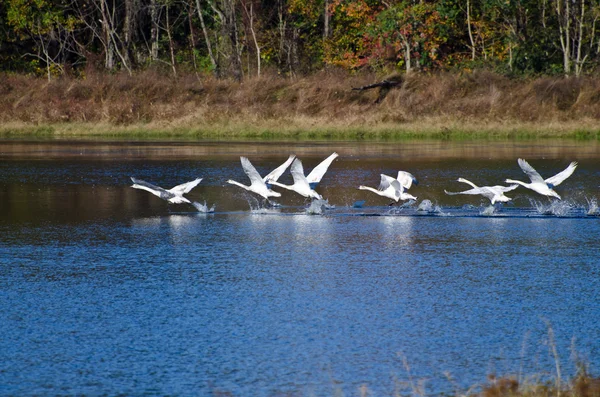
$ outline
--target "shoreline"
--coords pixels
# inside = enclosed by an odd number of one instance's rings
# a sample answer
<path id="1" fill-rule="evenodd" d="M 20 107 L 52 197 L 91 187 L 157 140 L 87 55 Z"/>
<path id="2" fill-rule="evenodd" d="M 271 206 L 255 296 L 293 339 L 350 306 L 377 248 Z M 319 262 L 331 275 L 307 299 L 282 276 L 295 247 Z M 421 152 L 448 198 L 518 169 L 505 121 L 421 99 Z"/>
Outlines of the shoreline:
<path id="1" fill-rule="evenodd" d="M 600 140 L 600 125 L 589 122 L 539 123 L 462 123 L 457 121 L 429 120 L 422 123 L 411 123 L 352 126 L 343 126 L 316 122 L 310 127 L 302 126 L 292 122 L 282 126 L 280 122 L 274 120 L 266 123 L 223 122 L 200 126 L 191 124 L 187 126 L 175 125 L 168 123 L 152 123 L 125 125 L 117 125 L 106 123 L 42 123 L 38 124 L 13 122 L 0 124 L 0 139 L 59 139 L 82 140 L 88 139 L 180 140 L 247 141 L 370 141 L 376 142 L 418 140 L 443 140 L 451 141 L 474 140 L 478 141 L 495 140 L 544 140 L 549 139 L 595 141 Z"/>

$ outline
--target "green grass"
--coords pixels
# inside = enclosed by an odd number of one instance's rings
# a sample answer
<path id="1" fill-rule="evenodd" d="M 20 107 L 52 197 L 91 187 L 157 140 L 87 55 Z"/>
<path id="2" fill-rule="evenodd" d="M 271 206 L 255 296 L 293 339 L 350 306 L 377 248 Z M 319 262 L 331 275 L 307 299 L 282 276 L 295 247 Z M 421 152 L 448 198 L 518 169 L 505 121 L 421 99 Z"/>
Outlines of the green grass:
<path id="1" fill-rule="evenodd" d="M 154 125 L 138 125 L 118 126 L 99 123 L 63 123 L 59 124 L 37 125 L 18 124 L 0 125 L 0 137 L 6 139 L 123 139 L 150 140 L 222 140 L 231 141 L 242 140 L 265 141 L 383 141 L 428 140 L 462 141 L 471 140 L 524 140 L 545 139 L 600 140 L 600 130 L 564 129 L 543 128 L 532 126 L 479 129 L 473 126 L 447 128 L 427 125 L 406 128 L 386 126 L 376 127 L 363 127 L 315 126 L 308 128 L 290 126 L 276 129 L 270 126 L 262 126 L 238 124 L 218 124 L 201 127 L 162 127 Z"/>

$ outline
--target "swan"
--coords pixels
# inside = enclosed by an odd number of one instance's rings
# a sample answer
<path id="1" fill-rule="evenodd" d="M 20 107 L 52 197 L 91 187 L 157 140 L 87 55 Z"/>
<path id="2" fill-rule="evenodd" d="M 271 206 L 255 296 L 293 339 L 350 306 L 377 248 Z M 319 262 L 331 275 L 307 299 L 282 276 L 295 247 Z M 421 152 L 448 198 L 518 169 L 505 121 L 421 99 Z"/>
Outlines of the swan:
<path id="1" fill-rule="evenodd" d="M 335 152 L 320 163 L 306 176 L 306 180 L 307 180 L 311 189 L 315 189 L 321 180 L 331 164 L 339 155 Z"/>
<path id="2" fill-rule="evenodd" d="M 400 200 L 410 200 L 408 199 L 416 200 L 417 198 L 410 194 L 404 192 L 404 187 L 399 180 L 393 177 L 384 174 L 380 174 L 381 178 L 380 184 L 377 190 L 371 187 L 361 185 L 359 188 L 361 190 L 365 190 L 370 191 L 381 196 L 389 198 L 393 200 L 397 203 Z"/>
<path id="3" fill-rule="evenodd" d="M 506 179 L 505 183 L 517 184 L 532 190 L 542 195 L 555 197 L 560 200 L 562 198 L 554 191 L 554 187 L 557 186 L 572 175 L 578 164 L 577 162 L 571 162 L 565 170 L 551 177 L 544 180 L 541 176 L 526 160 L 519 158 L 518 163 L 523 172 L 528 176 L 532 183 L 526 183 L 518 180 Z"/>
<path id="4" fill-rule="evenodd" d="M 457 182 L 462 182 L 467 184 L 473 187 L 472 189 L 460 192 L 449 192 L 445 190 L 443 191 L 449 195 L 457 195 L 461 194 L 470 195 L 481 195 L 489 199 L 493 205 L 497 202 L 507 202 L 511 200 L 511 198 L 504 195 L 504 193 L 515 189 L 519 186 L 515 184 L 508 186 L 502 186 L 498 185 L 494 186 L 485 186 L 479 187 L 473 183 L 463 178 L 458 178 Z"/>
<path id="5" fill-rule="evenodd" d="M 236 181 L 230 179 L 227 182 L 257 194 L 268 200 L 269 197 L 280 197 L 281 194 L 270 189 L 267 185 L 265 181 L 261 178 L 259 174 L 255 168 L 251 163 L 248 158 L 242 156 L 240 158 L 243 169 L 249 178 L 252 183 L 248 186 L 244 185 Z"/>
<path id="6" fill-rule="evenodd" d="M 189 192 L 201 182 L 202 178 L 198 178 L 192 181 L 174 187 L 168 190 L 139 179 L 132 177 L 130 177 L 133 183 L 132 187 L 138 189 L 145 190 L 170 203 L 180 204 L 184 203 L 193 204 L 186 198 L 182 195 Z"/>
<path id="7" fill-rule="evenodd" d="M 296 156 L 292 154 L 288 158 L 284 163 L 272 171 L 264 177 L 263 176 L 263 180 L 266 184 L 268 188 L 271 188 L 271 182 L 274 181 L 276 182 L 290 165 L 296 157 Z"/>
<path id="8" fill-rule="evenodd" d="M 309 182 L 307 178 L 304 174 L 302 163 L 297 157 L 292 163 L 290 169 L 294 181 L 293 185 L 285 185 L 273 180 L 271 182 L 272 185 L 281 187 L 295 192 L 305 197 L 310 198 L 321 200 L 322 196 L 312 189 Z"/>

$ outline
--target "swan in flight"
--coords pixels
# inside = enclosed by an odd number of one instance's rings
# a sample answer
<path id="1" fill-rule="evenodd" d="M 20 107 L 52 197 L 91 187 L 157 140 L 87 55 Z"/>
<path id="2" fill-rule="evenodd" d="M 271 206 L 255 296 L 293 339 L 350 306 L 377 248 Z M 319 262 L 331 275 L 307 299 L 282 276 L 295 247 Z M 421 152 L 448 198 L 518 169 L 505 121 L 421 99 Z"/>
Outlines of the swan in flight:
<path id="1" fill-rule="evenodd" d="M 321 180 L 331 164 L 339 155 L 335 152 L 332 154 L 315 167 L 307 176 L 306 174 L 306 179 L 308 182 L 311 189 L 315 189 Z"/>
<path id="2" fill-rule="evenodd" d="M 133 183 L 132 187 L 138 189 L 145 190 L 170 203 L 180 204 L 184 203 L 193 204 L 186 198 L 182 195 L 188 193 L 199 184 L 202 178 L 198 178 L 192 181 L 174 187 L 168 190 L 136 178 L 130 177 Z"/>
<path id="3" fill-rule="evenodd" d="M 526 160 L 519 158 L 518 163 L 521 168 L 531 181 L 531 183 L 526 183 L 518 180 L 506 179 L 505 183 L 518 184 L 532 190 L 542 195 L 555 197 L 560 200 L 562 198 L 554 191 L 554 187 L 560 184 L 570 176 L 572 175 L 578 164 L 577 162 L 571 162 L 565 170 L 551 177 L 544 180 L 541 176 Z"/>
<path id="4" fill-rule="evenodd" d="M 268 200 L 269 197 L 280 197 L 281 194 L 272 190 L 268 187 L 266 183 L 255 168 L 251 163 L 248 158 L 242 156 L 240 158 L 243 169 L 249 178 L 252 183 L 248 186 L 244 185 L 231 179 L 226 182 L 235 185 L 252 192 L 257 194 Z"/>
<path id="5" fill-rule="evenodd" d="M 290 190 L 294 191 L 299 194 L 305 197 L 310 198 L 321 200 L 322 196 L 312 189 L 309 182 L 307 178 L 304 174 L 302 163 L 297 157 L 292 163 L 290 169 L 294 182 L 293 185 L 287 185 L 279 183 L 274 180 L 270 181 L 272 185 L 281 187 Z"/>
<path id="6" fill-rule="evenodd" d="M 381 180 L 378 189 L 361 185 L 359 188 L 361 190 L 365 190 L 370 191 L 381 196 L 389 198 L 395 201 L 396 203 L 400 200 L 416 200 L 417 198 L 410 194 L 404 192 L 405 189 L 398 179 L 381 173 Z"/>
<path id="7" fill-rule="evenodd" d="M 296 156 L 292 154 L 288 158 L 284 163 L 275 169 L 264 177 L 263 176 L 263 180 L 266 184 L 268 188 L 271 188 L 271 182 L 274 181 L 276 182 L 290 165 L 296 157 Z"/>
<path id="8" fill-rule="evenodd" d="M 462 182 L 472 186 L 472 189 L 460 192 L 449 192 L 444 190 L 446 194 L 451 195 L 457 195 L 461 194 L 470 195 L 481 195 L 489 199 L 493 205 L 497 202 L 507 202 L 511 200 L 511 198 L 504 195 L 504 193 L 515 189 L 519 186 L 515 184 L 508 186 L 502 186 L 498 185 L 494 186 L 485 186 L 479 187 L 473 183 L 463 178 L 458 178 L 457 182 Z"/>

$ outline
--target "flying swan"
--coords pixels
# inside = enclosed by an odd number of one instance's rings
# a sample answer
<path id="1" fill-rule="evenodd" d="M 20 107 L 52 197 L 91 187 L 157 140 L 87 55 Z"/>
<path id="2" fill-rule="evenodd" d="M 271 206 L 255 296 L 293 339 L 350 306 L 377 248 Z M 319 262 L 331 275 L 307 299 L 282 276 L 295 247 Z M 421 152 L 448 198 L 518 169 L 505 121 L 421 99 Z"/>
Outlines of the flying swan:
<path id="1" fill-rule="evenodd" d="M 555 197 L 560 200 L 562 198 L 554 191 L 554 187 L 559 185 L 570 176 L 572 175 L 578 164 L 577 162 L 571 162 L 567 168 L 561 172 L 551 177 L 544 180 L 541 176 L 526 160 L 519 158 L 518 163 L 523 172 L 528 176 L 532 183 L 526 183 L 518 180 L 506 179 L 505 183 L 515 183 L 532 190 L 542 195 Z"/>
<path id="2" fill-rule="evenodd" d="M 322 196 L 312 189 L 309 182 L 307 177 L 305 177 L 303 169 L 302 162 L 297 157 L 292 163 L 290 169 L 294 182 L 293 185 L 287 185 L 279 183 L 273 180 L 271 183 L 272 185 L 281 187 L 295 192 L 307 198 L 322 199 Z M 320 179 L 322 178 L 322 174 Z"/>
<path id="3" fill-rule="evenodd" d="M 361 185 L 359 188 L 361 190 L 365 190 L 370 191 L 381 196 L 389 198 L 395 201 L 396 203 L 400 200 L 410 200 L 408 199 L 416 200 L 417 198 L 410 194 L 404 192 L 405 189 L 398 179 L 381 173 L 381 181 L 377 190 L 371 187 Z"/>
<path id="4" fill-rule="evenodd" d="M 268 200 L 269 197 L 280 197 L 281 194 L 270 189 L 267 184 L 260 175 L 255 168 L 251 163 L 248 158 L 242 156 L 240 158 L 243 169 L 249 178 L 251 183 L 249 186 L 244 185 L 231 179 L 226 182 L 240 187 L 249 191 L 257 194 Z M 271 184 L 273 181 L 271 178 Z"/>
<path id="5" fill-rule="evenodd" d="M 472 189 L 460 192 L 449 192 L 444 190 L 446 194 L 451 195 L 457 195 L 461 194 L 468 195 L 481 195 L 489 199 L 493 205 L 497 202 L 507 202 L 511 200 L 511 198 L 504 195 L 504 193 L 515 189 L 519 186 L 515 184 L 508 186 L 502 186 L 498 185 L 494 186 L 485 186 L 479 187 L 473 183 L 463 178 L 458 178 L 457 182 L 462 182 L 467 184 L 473 187 Z"/>
<path id="6" fill-rule="evenodd" d="M 158 197 L 171 203 L 179 204 L 184 203 L 192 204 L 187 198 L 183 197 L 183 194 L 189 193 L 192 189 L 198 185 L 203 178 L 199 178 L 194 180 L 174 187 L 168 190 L 139 179 L 131 177 L 133 184 L 131 187 L 147 191 Z"/>

